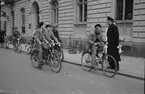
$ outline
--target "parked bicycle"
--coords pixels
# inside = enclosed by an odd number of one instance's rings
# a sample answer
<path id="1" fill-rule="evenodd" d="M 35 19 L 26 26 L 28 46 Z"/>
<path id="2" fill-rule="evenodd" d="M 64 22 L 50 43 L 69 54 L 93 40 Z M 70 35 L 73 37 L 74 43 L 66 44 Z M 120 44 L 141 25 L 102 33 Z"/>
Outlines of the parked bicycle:
<path id="1" fill-rule="evenodd" d="M 54 46 L 58 44 L 54 43 L 51 42 L 51 45 L 48 44 L 49 48 L 47 51 L 47 52 L 45 51 L 47 50 L 44 51 L 43 49 L 43 52 L 43 53 L 45 52 L 46 53 L 47 53 L 47 56 L 44 55 L 44 54 L 43 55 L 44 65 L 49 66 L 50 66 L 51 70 L 56 73 L 60 72 L 61 68 L 62 67 L 60 58 L 59 53 L 57 50 L 54 50 Z M 39 50 L 35 47 L 33 47 L 31 51 L 31 60 L 32 64 L 35 68 L 39 68 L 39 64 L 38 55 Z"/>
<path id="2" fill-rule="evenodd" d="M 15 41 L 13 45 L 14 45 L 15 52 L 21 53 L 22 51 L 22 46 L 20 40 L 23 38 L 21 37 L 17 38 L 16 39 L 14 38 Z"/>
<path id="3" fill-rule="evenodd" d="M 121 39 L 119 41 L 119 46 L 118 47 L 120 55 L 122 53 L 123 53 L 122 47 L 123 47 L 122 43 L 125 42 L 125 38 Z"/>
<path id="4" fill-rule="evenodd" d="M 73 39 L 72 37 L 69 38 L 70 40 L 68 52 L 70 54 L 80 54 L 83 50 L 83 45 L 81 44 L 81 40 L 82 38 Z"/>
<path id="5" fill-rule="evenodd" d="M 105 43 L 105 45 L 101 45 L 100 42 L 97 46 L 101 48 L 101 46 L 104 48 L 102 49 L 97 48 L 97 52 L 98 52 L 96 56 L 95 66 L 94 63 L 93 65 L 91 61 L 92 57 L 91 50 L 90 48 L 89 50 L 82 53 L 81 63 L 84 70 L 87 71 L 91 71 L 92 69 L 96 70 L 99 69 L 103 70 L 104 74 L 108 77 L 112 77 L 115 76 L 115 75 L 117 71 L 117 65 L 116 61 L 113 56 L 112 56 L 108 54 L 107 53 L 107 43 Z M 110 68 L 112 64 L 113 65 L 114 65 L 114 69 L 112 69 Z M 101 65 L 100 67 L 98 66 Z M 111 64 L 109 64 L 110 62 Z"/>
<path id="6" fill-rule="evenodd" d="M 64 60 L 64 53 L 62 48 L 62 44 L 60 45 L 56 45 L 54 46 L 54 50 L 57 50 L 59 54 L 61 62 L 62 61 Z"/>
<path id="7" fill-rule="evenodd" d="M 34 38 L 30 39 L 32 40 L 29 40 L 25 46 L 25 50 L 28 55 L 30 54 L 32 49 L 34 46 Z"/>

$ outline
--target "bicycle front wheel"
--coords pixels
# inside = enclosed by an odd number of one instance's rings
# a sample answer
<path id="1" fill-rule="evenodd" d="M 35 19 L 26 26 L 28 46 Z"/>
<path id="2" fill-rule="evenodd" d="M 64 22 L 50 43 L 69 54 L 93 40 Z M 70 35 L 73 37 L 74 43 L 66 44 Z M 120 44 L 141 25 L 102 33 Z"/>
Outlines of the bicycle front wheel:
<path id="1" fill-rule="evenodd" d="M 92 68 L 92 62 L 91 64 L 92 57 L 90 52 L 83 52 L 82 55 L 81 62 L 82 66 L 85 71 L 90 71 L 94 68 Z"/>
<path id="2" fill-rule="evenodd" d="M 26 44 L 25 48 L 25 52 L 28 54 L 30 54 L 30 53 L 32 49 L 32 45 L 30 44 Z"/>
<path id="3" fill-rule="evenodd" d="M 52 54 L 50 60 L 50 67 L 53 72 L 58 73 L 59 73 L 62 67 L 60 58 L 59 53 L 55 52 L 53 53 Z"/>
<path id="4" fill-rule="evenodd" d="M 31 54 L 30 56 L 31 62 L 33 66 L 33 67 L 38 68 L 39 66 L 38 53 L 39 52 L 35 49 L 34 49 Z"/>
<path id="5" fill-rule="evenodd" d="M 23 52 L 22 51 L 22 45 L 21 44 L 17 44 L 15 48 L 15 51 L 19 53 Z"/>
<path id="6" fill-rule="evenodd" d="M 113 56 L 112 56 L 108 54 L 103 58 L 102 67 L 103 71 L 106 76 L 111 78 L 114 77 L 117 71 L 117 65 L 116 61 Z"/>

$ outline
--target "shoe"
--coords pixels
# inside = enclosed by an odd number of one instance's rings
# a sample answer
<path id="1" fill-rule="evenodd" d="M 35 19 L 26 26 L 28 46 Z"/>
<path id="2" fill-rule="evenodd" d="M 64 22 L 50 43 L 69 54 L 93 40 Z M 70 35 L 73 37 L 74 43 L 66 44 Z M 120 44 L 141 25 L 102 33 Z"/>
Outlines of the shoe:
<path id="1" fill-rule="evenodd" d="M 42 68 L 43 64 L 39 64 L 38 67 L 38 69 L 42 70 Z"/>

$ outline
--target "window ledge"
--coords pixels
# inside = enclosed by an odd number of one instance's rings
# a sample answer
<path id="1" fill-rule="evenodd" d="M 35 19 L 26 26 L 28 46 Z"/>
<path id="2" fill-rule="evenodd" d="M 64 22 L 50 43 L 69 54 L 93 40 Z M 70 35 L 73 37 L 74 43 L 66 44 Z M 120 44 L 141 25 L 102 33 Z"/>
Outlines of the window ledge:
<path id="1" fill-rule="evenodd" d="M 131 23 L 133 23 L 133 20 L 120 20 L 116 21 L 118 24 Z"/>
<path id="2" fill-rule="evenodd" d="M 74 23 L 74 25 L 87 25 L 87 22 L 83 22 L 81 23 Z"/>

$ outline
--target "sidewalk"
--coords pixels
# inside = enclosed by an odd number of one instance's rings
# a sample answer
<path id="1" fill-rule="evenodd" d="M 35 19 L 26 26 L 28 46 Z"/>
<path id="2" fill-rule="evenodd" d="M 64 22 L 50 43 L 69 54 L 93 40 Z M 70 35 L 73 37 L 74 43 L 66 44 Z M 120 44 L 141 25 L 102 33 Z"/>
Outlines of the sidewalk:
<path id="1" fill-rule="evenodd" d="M 121 60 L 122 60 L 120 63 L 120 71 L 118 73 L 126 75 L 129 75 L 141 78 L 144 78 L 144 70 L 145 58 L 132 57 L 126 56 L 121 56 Z M 79 64 L 80 66 L 81 62 L 81 54 L 69 54 L 67 50 L 68 49 L 64 49 L 64 61 L 69 62 L 71 62 L 78 65 Z M 25 51 L 25 45 L 23 45 L 22 48 L 23 51 Z"/>
<path id="2" fill-rule="evenodd" d="M 124 74 L 130 75 L 138 77 L 144 78 L 144 69 L 145 59 L 144 58 L 140 58 L 125 56 L 121 56 L 121 60 L 122 60 L 120 63 L 120 69 L 119 73 Z M 66 51 L 68 50 L 64 50 L 65 55 L 64 53 L 64 59 L 65 61 L 74 62 L 80 64 L 81 64 L 81 54 L 70 54 Z"/>

